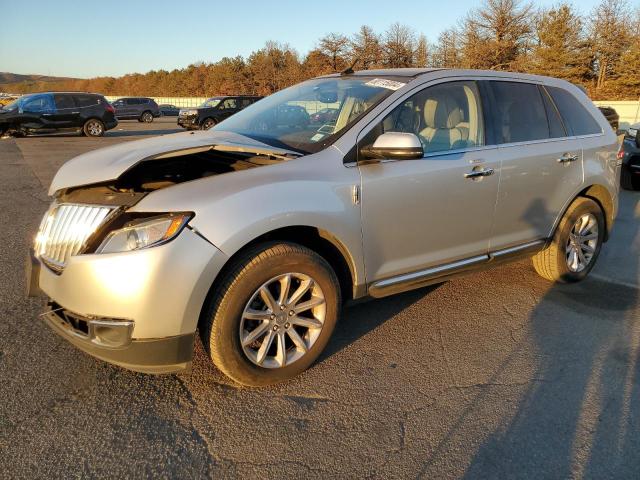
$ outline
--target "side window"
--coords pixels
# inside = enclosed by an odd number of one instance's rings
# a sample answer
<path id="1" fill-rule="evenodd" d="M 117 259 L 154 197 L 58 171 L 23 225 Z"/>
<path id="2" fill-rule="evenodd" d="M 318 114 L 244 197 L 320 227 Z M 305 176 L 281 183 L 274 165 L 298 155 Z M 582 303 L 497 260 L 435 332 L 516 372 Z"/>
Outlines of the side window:
<path id="1" fill-rule="evenodd" d="M 380 134 L 388 132 L 403 132 L 416 134 L 422 142 L 425 153 L 441 152 L 484 145 L 484 128 L 480 97 L 476 83 L 471 80 L 440 84 L 426 88 L 405 101 L 384 118 L 363 140 L 364 145 L 373 143 Z"/>
<path id="2" fill-rule="evenodd" d="M 253 100 L 248 98 L 244 98 L 242 99 L 241 100 L 241 107 L 239 108 L 244 108 L 252 104 L 253 102 Z"/>
<path id="3" fill-rule="evenodd" d="M 222 103 L 219 108 L 219 109 L 224 110 L 236 109 L 237 108 L 236 103 L 236 99 L 234 98 L 226 98 Z"/>
<path id="4" fill-rule="evenodd" d="M 566 137 L 567 133 L 559 113 L 546 90 L 542 87 L 540 87 L 540 91 L 543 98 L 545 108 L 549 124 L 550 138 L 559 138 Z"/>
<path id="5" fill-rule="evenodd" d="M 77 106 L 81 108 L 88 107 L 95 105 L 99 103 L 98 98 L 90 95 L 75 95 L 74 98 L 77 105 Z"/>
<path id="6" fill-rule="evenodd" d="M 35 96 L 25 101 L 22 108 L 24 112 L 38 113 L 47 112 L 54 112 L 55 108 L 53 100 L 53 96 L 49 94 Z"/>
<path id="7" fill-rule="evenodd" d="M 55 105 L 58 110 L 65 109 L 71 109 L 76 107 L 72 96 L 67 94 L 54 94 L 54 101 Z"/>
<path id="8" fill-rule="evenodd" d="M 561 115 L 565 124 L 572 135 L 585 135 L 602 133 L 602 128 L 581 103 L 569 91 L 556 87 L 546 87 Z"/>
<path id="9" fill-rule="evenodd" d="M 496 131 L 496 139 L 499 144 L 539 140 L 549 138 L 549 127 L 542 97 L 536 85 L 532 84 L 515 82 L 491 81 L 490 83 L 494 99 L 494 127 Z"/>
<path id="10" fill-rule="evenodd" d="M 138 105 L 139 103 L 138 99 L 132 98 L 128 98 L 124 100 L 127 105 Z"/>

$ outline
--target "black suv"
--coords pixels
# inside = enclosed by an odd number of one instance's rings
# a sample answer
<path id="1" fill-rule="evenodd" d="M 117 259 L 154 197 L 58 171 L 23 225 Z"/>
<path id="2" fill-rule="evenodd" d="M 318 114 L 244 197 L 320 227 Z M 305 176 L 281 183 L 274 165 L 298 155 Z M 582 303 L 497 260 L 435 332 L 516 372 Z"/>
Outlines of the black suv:
<path id="1" fill-rule="evenodd" d="M 158 105 L 153 99 L 146 97 L 126 97 L 115 100 L 112 104 L 115 109 L 117 119 L 136 119 L 140 122 L 148 123 L 153 122 L 153 119 L 162 116 Z"/>
<path id="2" fill-rule="evenodd" d="M 117 126 L 114 109 L 102 95 L 89 93 L 71 92 L 50 92 L 31 94 L 22 96 L 0 109 L 0 134 L 11 132 L 25 135 L 31 133 L 48 133 L 61 130 L 80 130 L 85 135 L 95 137 L 102 136 L 104 132 Z"/>
<path id="3" fill-rule="evenodd" d="M 621 187 L 627 190 L 640 190 L 640 122 L 630 126 L 626 132 L 618 155 L 620 160 L 622 160 L 621 179 Z"/>
<path id="4" fill-rule="evenodd" d="M 237 112 L 263 98 L 259 96 L 222 96 L 209 98 L 199 108 L 193 108 L 181 109 L 178 118 L 177 124 L 187 129 L 196 129 L 207 130 Z"/>

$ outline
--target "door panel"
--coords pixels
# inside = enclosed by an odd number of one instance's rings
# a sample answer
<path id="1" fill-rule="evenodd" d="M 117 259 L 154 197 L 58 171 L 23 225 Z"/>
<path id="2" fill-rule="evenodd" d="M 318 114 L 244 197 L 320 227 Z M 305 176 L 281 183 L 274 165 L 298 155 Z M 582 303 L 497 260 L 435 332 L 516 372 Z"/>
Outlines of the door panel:
<path id="1" fill-rule="evenodd" d="M 506 248 L 548 237 L 558 216 L 567 202 L 580 186 L 583 180 L 582 149 L 577 139 L 568 137 L 565 127 L 555 106 L 543 88 L 532 83 L 509 81 L 490 81 L 488 90 L 491 105 L 493 136 L 498 144 L 498 157 L 501 162 L 501 178 L 491 245 L 491 250 Z"/>
<path id="2" fill-rule="evenodd" d="M 499 179 L 499 162 L 495 161 L 495 148 L 480 151 L 463 153 L 452 153 L 418 160 L 396 161 L 361 166 L 362 186 L 362 211 L 363 239 L 368 282 L 477 255 L 487 254 L 488 250 Z M 493 175 L 476 179 L 465 178 L 465 174 L 471 172 L 475 168 L 495 169 Z"/>
<path id="3" fill-rule="evenodd" d="M 484 123 L 479 91 L 475 81 L 455 81 L 432 85 L 403 100 L 377 124 L 360 138 L 358 144 L 360 148 L 370 145 L 381 133 L 392 132 L 412 133 L 420 139 L 425 156 L 416 160 L 383 161 L 376 163 L 360 163 L 362 209 L 363 241 L 368 282 L 444 264 L 479 255 L 487 255 L 498 189 L 500 166 L 495 154 L 496 147 L 484 147 Z M 471 173 L 485 170 L 488 176 L 467 177 Z"/>
<path id="4" fill-rule="evenodd" d="M 504 146 L 498 147 L 498 156 L 502 162 L 501 177 L 491 249 L 494 250 L 548 237 L 556 219 L 570 197 L 582 183 L 582 151 L 576 140 L 556 139 L 538 143 Z M 575 155 L 577 160 L 565 162 L 558 161 L 567 154 Z"/>
<path id="5" fill-rule="evenodd" d="M 56 108 L 56 110 L 49 118 L 55 128 L 71 128 L 75 126 L 79 123 L 79 118 L 80 114 L 79 107 L 77 107 L 72 96 L 68 94 L 54 94 L 54 101 Z"/>

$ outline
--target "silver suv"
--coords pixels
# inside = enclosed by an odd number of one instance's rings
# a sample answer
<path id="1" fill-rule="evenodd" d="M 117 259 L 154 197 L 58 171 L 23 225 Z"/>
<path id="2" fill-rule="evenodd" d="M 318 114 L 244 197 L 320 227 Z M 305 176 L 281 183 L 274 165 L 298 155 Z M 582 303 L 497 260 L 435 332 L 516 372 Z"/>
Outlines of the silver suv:
<path id="1" fill-rule="evenodd" d="M 539 274 L 552 281 L 577 282 L 589 273 L 610 233 L 617 210 L 620 166 L 616 158 L 617 138 L 604 117 L 577 86 L 552 78 L 497 72 L 455 70 L 402 69 L 354 72 L 325 76 L 298 84 L 257 102 L 208 131 L 182 133 L 117 145 L 86 153 L 64 164 L 49 187 L 54 200 L 43 220 L 36 239 L 30 284 L 50 297 L 45 322 L 74 345 L 99 358 L 140 372 L 176 372 L 191 365 L 196 329 L 215 365 L 233 380 L 246 385 L 264 385 L 288 379 L 309 367 L 327 345 L 344 302 L 364 297 L 382 297 L 530 255 Z M 331 116 L 313 114 L 328 109 L 335 111 Z"/>

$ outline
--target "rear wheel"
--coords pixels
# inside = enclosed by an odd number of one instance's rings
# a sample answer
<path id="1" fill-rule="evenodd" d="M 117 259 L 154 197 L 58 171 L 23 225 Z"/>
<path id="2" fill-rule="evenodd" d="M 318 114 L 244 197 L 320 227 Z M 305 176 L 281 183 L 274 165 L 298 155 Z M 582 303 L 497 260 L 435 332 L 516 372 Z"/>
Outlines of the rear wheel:
<path id="1" fill-rule="evenodd" d="M 202 122 L 201 126 L 201 130 L 208 130 L 214 126 L 216 125 L 216 121 L 212 118 L 207 118 Z"/>
<path id="2" fill-rule="evenodd" d="M 104 124 L 100 120 L 96 119 L 89 119 L 84 125 L 82 130 L 83 134 L 89 137 L 99 137 L 104 135 Z"/>
<path id="3" fill-rule="evenodd" d="M 140 121 L 145 123 L 149 123 L 153 122 L 153 118 L 154 120 L 152 113 L 148 111 L 144 111 L 140 117 Z"/>
<path id="4" fill-rule="evenodd" d="M 602 209 L 593 199 L 579 197 L 570 206 L 561 221 L 550 244 L 543 250 L 533 257 L 533 265 L 538 274 L 549 280 L 558 282 L 569 283 L 583 280 L 592 269 L 600 252 L 604 237 L 606 225 Z"/>
<path id="5" fill-rule="evenodd" d="M 337 320 L 340 306 L 340 289 L 335 273 L 326 261 L 313 251 L 293 243 L 271 243 L 257 246 L 238 259 L 215 290 L 210 305 L 203 318 L 200 331 L 203 343 L 213 362 L 220 370 L 236 382 L 251 386 L 263 386 L 287 380 L 303 372 L 316 360 L 327 344 Z"/>

